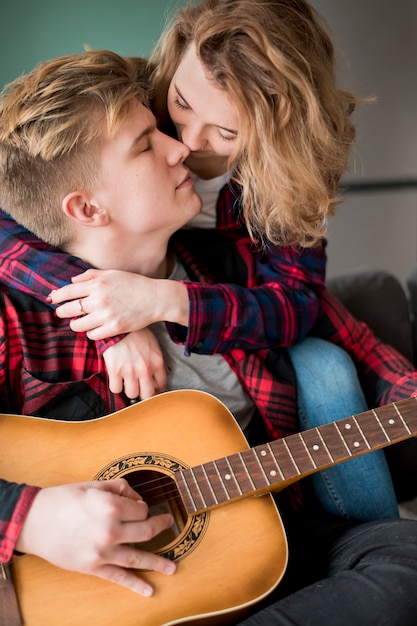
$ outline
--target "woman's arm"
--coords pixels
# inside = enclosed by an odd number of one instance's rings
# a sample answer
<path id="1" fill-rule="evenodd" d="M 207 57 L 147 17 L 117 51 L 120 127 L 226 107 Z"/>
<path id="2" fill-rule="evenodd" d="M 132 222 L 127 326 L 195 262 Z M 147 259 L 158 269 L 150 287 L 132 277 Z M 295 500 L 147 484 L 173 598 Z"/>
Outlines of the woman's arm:
<path id="1" fill-rule="evenodd" d="M 417 371 L 411 363 L 391 346 L 380 341 L 365 323 L 355 319 L 339 300 L 327 291 L 324 291 L 322 301 L 323 314 L 311 333 L 341 346 L 352 358 L 357 368 L 361 383 L 367 398 L 370 407 L 382 406 L 406 398 L 417 395 Z"/>
<path id="2" fill-rule="evenodd" d="M 75 278 L 73 283 L 50 294 L 54 303 L 66 302 L 57 309 L 58 317 L 71 317 L 71 328 L 77 332 L 86 332 L 92 340 L 143 328 L 155 322 L 165 321 L 173 341 L 185 344 L 186 352 L 221 353 L 237 347 L 250 350 L 291 345 L 301 340 L 312 327 L 320 312 L 320 297 L 323 288 L 325 257 L 323 249 L 306 250 L 301 253 L 292 248 L 279 248 L 263 254 L 259 261 L 249 250 L 246 258 L 247 266 L 235 275 L 235 283 L 217 284 L 214 276 L 198 262 L 192 263 L 188 248 L 176 246 L 176 251 L 193 278 L 204 282 L 155 279 L 116 270 L 91 270 Z M 79 318 L 79 301 L 81 297 L 85 314 Z M 217 246 L 213 246 L 214 253 L 226 261 Z"/>
<path id="3" fill-rule="evenodd" d="M 303 339 L 311 329 L 321 313 L 321 295 L 324 288 L 326 260 L 325 247 L 298 250 L 290 246 L 271 246 L 254 252 L 252 240 L 244 232 L 224 234 L 192 231 L 176 233 L 173 243 L 176 253 L 186 266 L 193 280 L 203 281 L 186 283 L 189 301 L 189 317 L 188 328 L 167 324 L 168 329 L 173 341 L 185 343 L 186 352 L 211 353 L 224 353 L 235 347 L 251 350 L 272 347 L 284 347 L 292 345 Z"/>
<path id="4" fill-rule="evenodd" d="M 38 238 L 20 225 L 2 210 L 0 210 L 0 283 L 28 294 L 43 303 L 47 303 L 55 310 L 55 305 L 47 300 L 49 294 L 52 290 L 65 285 L 70 282 L 72 277 L 81 273 L 90 268 L 82 260 L 50 246 Z M 103 340 L 98 346 L 101 353 L 122 339 L 124 335 Z"/>

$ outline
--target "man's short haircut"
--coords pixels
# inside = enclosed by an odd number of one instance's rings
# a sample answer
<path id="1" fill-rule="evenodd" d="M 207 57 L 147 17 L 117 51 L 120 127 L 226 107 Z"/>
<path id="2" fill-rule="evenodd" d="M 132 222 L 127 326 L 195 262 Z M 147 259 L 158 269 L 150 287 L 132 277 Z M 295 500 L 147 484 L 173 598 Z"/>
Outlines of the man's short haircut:
<path id="1" fill-rule="evenodd" d="M 32 71 L 6 86 L 0 96 L 0 207 L 21 224 L 41 238 L 54 246 L 64 247 L 71 235 L 69 223 L 61 208 L 63 198 L 69 193 L 78 189 L 90 189 L 97 179 L 99 150 L 106 133 L 110 136 L 116 131 L 134 101 L 147 104 L 146 81 L 146 61 L 139 59 L 126 59 L 110 51 L 100 50 L 65 56 L 41 64 Z"/>

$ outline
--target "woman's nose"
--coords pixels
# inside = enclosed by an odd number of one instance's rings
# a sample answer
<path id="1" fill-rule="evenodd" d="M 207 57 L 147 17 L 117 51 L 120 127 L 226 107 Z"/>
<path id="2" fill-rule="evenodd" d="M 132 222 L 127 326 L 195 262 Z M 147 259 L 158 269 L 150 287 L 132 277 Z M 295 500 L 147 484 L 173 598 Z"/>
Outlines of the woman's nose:
<path id="1" fill-rule="evenodd" d="M 182 127 L 181 132 L 181 139 L 184 144 L 192 151 L 197 151 L 201 149 L 205 144 L 205 140 L 200 129 L 187 125 Z"/>

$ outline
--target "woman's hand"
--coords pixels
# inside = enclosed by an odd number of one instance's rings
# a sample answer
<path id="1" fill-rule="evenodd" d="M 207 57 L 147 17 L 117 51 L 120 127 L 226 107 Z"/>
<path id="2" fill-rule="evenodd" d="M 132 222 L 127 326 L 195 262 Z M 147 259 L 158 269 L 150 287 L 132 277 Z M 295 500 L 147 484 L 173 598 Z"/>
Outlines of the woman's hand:
<path id="1" fill-rule="evenodd" d="M 71 279 L 73 283 L 51 292 L 48 300 L 55 304 L 64 303 L 55 310 L 59 318 L 72 318 L 70 324 L 72 330 L 76 332 L 85 332 L 90 339 L 97 340 L 115 336 L 124 333 L 145 328 L 157 321 L 168 321 L 188 325 L 188 311 L 189 305 L 187 289 L 183 283 L 166 279 L 154 279 L 133 273 L 116 270 L 97 270 L 91 269 Z"/>
<path id="2" fill-rule="evenodd" d="M 103 354 L 109 378 L 109 388 L 112 393 L 119 393 L 123 391 L 128 398 L 133 399 L 139 398 L 146 399 L 166 390 L 167 378 L 166 365 L 157 339 L 151 329 L 145 329 L 130 333 L 119 342 L 105 350 Z"/>
<path id="3" fill-rule="evenodd" d="M 153 570 L 167 574 L 174 574 L 176 567 L 174 563 L 156 554 L 138 549 L 131 544 L 147 541 L 172 525 L 174 519 L 168 513 L 149 517 L 147 505 L 124 479 L 117 479 L 59 486 L 41 489 L 35 497 L 16 544 L 16 550 L 42 557 L 51 563 L 65 569 L 93 575 L 116 583 L 144 596 L 150 596 L 153 592 L 152 586 L 134 573 L 132 569 Z"/>

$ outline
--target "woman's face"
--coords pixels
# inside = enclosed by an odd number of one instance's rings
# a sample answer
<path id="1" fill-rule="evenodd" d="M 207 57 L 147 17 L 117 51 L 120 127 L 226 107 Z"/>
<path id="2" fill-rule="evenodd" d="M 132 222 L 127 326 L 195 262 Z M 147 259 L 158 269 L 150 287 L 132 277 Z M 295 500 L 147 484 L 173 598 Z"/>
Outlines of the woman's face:
<path id="1" fill-rule="evenodd" d="M 189 167 L 202 177 L 209 177 L 219 175 L 225 171 L 227 159 L 236 147 L 239 126 L 237 110 L 224 90 L 215 83 L 210 77 L 196 54 L 194 45 L 191 45 L 185 53 L 172 79 L 168 92 L 168 111 L 177 129 L 178 137 L 191 151 L 190 155 L 186 162 Z"/>

